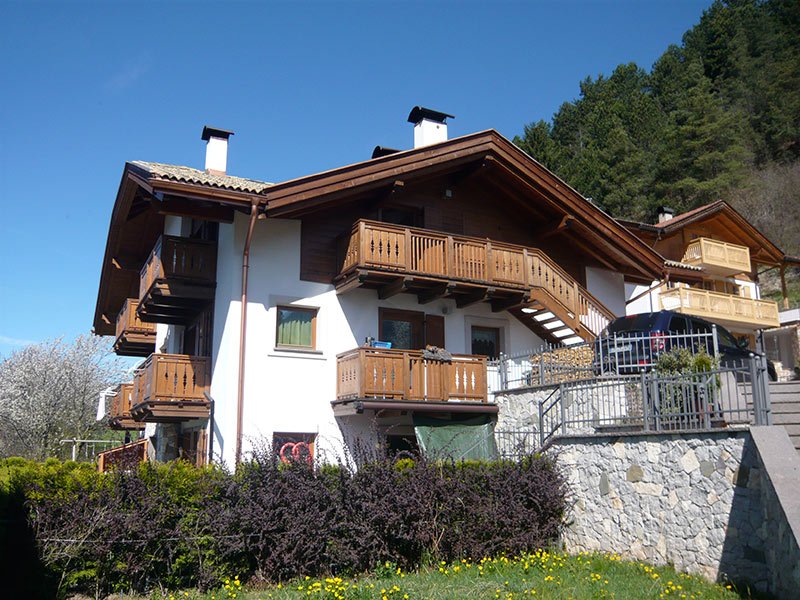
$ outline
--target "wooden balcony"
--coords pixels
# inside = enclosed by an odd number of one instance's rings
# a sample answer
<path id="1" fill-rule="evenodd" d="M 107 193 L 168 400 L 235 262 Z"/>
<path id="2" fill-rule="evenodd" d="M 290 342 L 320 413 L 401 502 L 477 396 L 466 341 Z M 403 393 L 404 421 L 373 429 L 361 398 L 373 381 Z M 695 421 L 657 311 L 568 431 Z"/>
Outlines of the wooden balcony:
<path id="1" fill-rule="evenodd" d="M 184 355 L 151 354 L 135 375 L 131 414 L 134 419 L 141 422 L 177 422 L 208 418 L 210 413 L 210 405 L 204 394 L 210 389 L 210 358 Z"/>
<path id="2" fill-rule="evenodd" d="M 140 274 L 140 296 L 137 314 L 141 321 L 174 324 L 185 324 L 189 322 L 213 300 L 216 283 L 216 268 L 217 246 L 215 242 L 163 235 L 159 238 Z"/>
<path id="3" fill-rule="evenodd" d="M 707 238 L 698 238 L 690 243 L 687 247 L 682 262 L 693 265 L 702 267 L 709 273 L 726 276 L 751 272 L 750 251 L 748 247 L 714 240 Z"/>
<path id="4" fill-rule="evenodd" d="M 127 298 L 117 317 L 116 324 L 116 338 L 113 348 L 115 353 L 122 356 L 147 356 L 155 350 L 156 328 L 155 323 L 142 322 L 137 313 L 139 303 L 138 299 Z"/>
<path id="5" fill-rule="evenodd" d="M 752 330 L 779 326 L 778 307 L 776 302 L 772 301 L 751 299 L 734 295 L 693 288 L 681 287 L 662 291 L 660 295 L 661 308 L 691 315 L 702 317 L 731 329 L 739 330 L 744 329 Z"/>
<path id="6" fill-rule="evenodd" d="M 119 387 L 115 395 L 111 397 L 111 405 L 109 413 L 109 425 L 112 429 L 123 430 L 139 430 L 145 427 L 144 423 L 140 423 L 134 420 L 131 414 L 131 410 L 133 398 L 134 383 L 123 383 Z"/>
<path id="7" fill-rule="evenodd" d="M 451 363 L 423 357 L 423 350 L 403 350 L 360 347 L 337 356 L 337 379 L 336 404 L 368 399 L 387 401 L 398 410 L 456 410 L 455 405 L 462 405 L 471 412 L 496 412 L 496 406 L 488 404 L 486 356 L 453 355 Z"/>
<path id="8" fill-rule="evenodd" d="M 101 472 L 107 472 L 113 469 L 119 469 L 128 470 L 136 468 L 139 463 L 148 461 L 147 453 L 148 443 L 147 438 L 136 441 L 99 453 L 97 458 L 98 462 L 98 470 Z"/>
<path id="9" fill-rule="evenodd" d="M 615 316 L 548 256 L 539 249 L 462 236 L 455 236 L 423 229 L 404 227 L 360 219 L 349 236 L 341 241 L 341 273 L 336 279 L 337 293 L 343 293 L 354 287 L 377 288 L 380 299 L 405 291 L 417 294 L 421 304 L 440 297 L 454 298 L 458 307 L 464 307 L 479 301 L 489 301 L 494 311 L 506 310 L 533 302 L 555 313 L 580 336 L 590 339 L 601 331 Z"/>

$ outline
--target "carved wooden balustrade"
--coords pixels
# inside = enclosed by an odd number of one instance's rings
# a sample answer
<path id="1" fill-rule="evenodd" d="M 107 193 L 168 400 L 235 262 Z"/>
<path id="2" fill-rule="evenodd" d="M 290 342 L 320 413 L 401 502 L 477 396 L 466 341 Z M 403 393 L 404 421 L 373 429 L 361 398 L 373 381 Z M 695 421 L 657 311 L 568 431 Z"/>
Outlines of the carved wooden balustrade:
<path id="1" fill-rule="evenodd" d="M 149 257 L 140 272 L 140 299 L 137 314 L 142 321 L 175 324 L 186 324 L 213 300 L 216 278 L 217 247 L 216 242 L 163 235 L 157 241 Z"/>
<path id="2" fill-rule="evenodd" d="M 541 304 L 560 308 L 560 314 L 567 324 L 578 328 L 582 327 L 595 336 L 616 316 L 540 249 L 407 227 L 360 219 L 342 245 L 342 268 L 336 284 L 343 288 L 351 284 L 359 270 L 375 270 L 387 273 L 424 277 L 436 282 L 462 282 L 506 290 L 531 292 L 530 298 L 537 300 Z M 464 296 L 457 297 L 457 304 L 466 304 L 472 300 L 467 291 Z"/>
<path id="3" fill-rule="evenodd" d="M 754 299 L 696 288 L 680 287 L 661 291 L 660 300 L 662 309 L 671 310 L 687 314 L 703 317 L 735 329 L 743 326 L 751 329 L 773 327 L 779 327 L 779 312 L 777 303 L 773 301 Z"/>
<path id="4" fill-rule="evenodd" d="M 705 238 L 699 238 L 692 241 L 687 247 L 682 262 L 689 264 L 703 267 L 709 272 L 721 275 L 734 275 L 742 273 L 749 273 L 751 270 L 750 251 L 748 247 Z"/>
<path id="5" fill-rule="evenodd" d="M 205 396 L 210 387 L 210 358 L 185 355 L 159 354 L 151 354 L 135 375 L 134 380 L 133 405 L 130 412 L 136 421 L 151 422 L 175 422 L 208 417 L 210 413 L 210 404 Z"/>
<path id="6" fill-rule="evenodd" d="M 360 347 L 341 354 L 337 356 L 337 400 L 376 398 L 401 401 L 434 402 L 462 402 L 487 403 L 487 371 L 486 356 L 453 355 L 450 362 L 426 358 L 422 350 L 406 350 Z"/>
<path id="7" fill-rule="evenodd" d="M 139 303 L 138 299 L 127 298 L 117 317 L 116 324 L 116 337 L 113 348 L 118 355 L 125 356 L 147 356 L 155 350 L 156 324 L 142 321 L 137 314 Z"/>

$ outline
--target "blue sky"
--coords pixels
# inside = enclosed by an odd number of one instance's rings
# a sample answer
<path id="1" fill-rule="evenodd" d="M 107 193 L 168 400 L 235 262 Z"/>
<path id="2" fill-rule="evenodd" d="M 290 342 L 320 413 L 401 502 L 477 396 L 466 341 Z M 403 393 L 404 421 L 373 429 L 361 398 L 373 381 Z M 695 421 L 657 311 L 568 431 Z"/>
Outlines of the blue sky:
<path id="1" fill-rule="evenodd" d="M 492 128 L 512 139 L 528 122 L 550 118 L 562 102 L 576 98 L 582 78 L 610 73 L 617 64 L 633 61 L 646 68 L 699 19 L 710 0 L 637 1 L 425 2 L 16 2 L 0 1 L 0 357 L 27 343 L 90 331 L 108 223 L 125 160 L 136 159 L 203 167 L 204 147 L 199 137 L 204 123 L 233 130 L 228 173 L 275 182 L 367 159 L 376 144 L 404 149 L 412 146 L 412 126 L 405 120 L 412 105 L 423 105 L 457 115 L 450 123 L 450 137 Z"/>

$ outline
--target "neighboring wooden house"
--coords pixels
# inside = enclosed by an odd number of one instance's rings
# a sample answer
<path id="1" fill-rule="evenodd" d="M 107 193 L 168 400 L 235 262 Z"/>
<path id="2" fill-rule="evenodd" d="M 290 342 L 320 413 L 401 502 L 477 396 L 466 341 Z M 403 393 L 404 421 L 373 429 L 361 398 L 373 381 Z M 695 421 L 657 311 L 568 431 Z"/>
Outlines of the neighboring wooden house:
<path id="1" fill-rule="evenodd" d="M 667 309 L 708 319 L 724 326 L 739 337 L 747 337 L 754 349 L 756 333 L 760 330 L 779 326 L 778 303 L 760 298 L 759 273 L 778 268 L 786 297 L 785 268 L 790 258 L 726 202 L 718 201 L 673 217 L 672 210 L 665 207 L 659 209 L 658 223 L 650 224 L 620 221 L 666 259 L 695 267 L 699 275 L 697 281 L 681 280 L 653 281 L 650 286 L 630 285 L 628 291 L 628 313 L 632 314 Z"/>
<path id="2" fill-rule="evenodd" d="M 112 423 L 119 428 L 142 428 L 151 459 L 164 460 L 183 456 L 202 464 L 210 455 L 232 465 L 264 440 L 286 456 L 303 459 L 316 452 L 333 461 L 365 447 L 413 448 L 416 428 L 426 419 L 455 426 L 491 422 L 498 410 L 487 394 L 486 358 L 538 347 L 545 342 L 570 344 L 594 338 L 612 318 L 626 314 L 627 289 L 657 281 L 701 283 L 705 271 L 679 262 L 666 262 L 641 229 L 626 229 L 494 130 L 447 140 L 445 114 L 416 107 L 408 119 L 415 124 L 415 148 L 401 152 L 377 147 L 371 160 L 275 184 L 226 175 L 228 132 L 205 127 L 202 138 L 207 141 L 206 170 L 138 161 L 126 163 L 111 219 L 94 320 L 97 335 L 115 335 L 118 354 L 147 357 L 130 386 L 121 387 Z M 444 348 L 454 356 L 447 362 L 423 351 L 428 345 Z"/>

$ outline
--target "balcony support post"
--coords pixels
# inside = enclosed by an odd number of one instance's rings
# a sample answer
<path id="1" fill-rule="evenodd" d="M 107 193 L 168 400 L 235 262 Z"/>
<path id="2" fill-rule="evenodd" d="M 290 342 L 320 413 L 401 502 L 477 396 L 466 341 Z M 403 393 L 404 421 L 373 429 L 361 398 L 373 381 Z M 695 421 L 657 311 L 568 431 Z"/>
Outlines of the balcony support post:
<path id="1" fill-rule="evenodd" d="M 782 262 L 779 269 L 780 275 L 781 288 L 783 308 L 787 310 L 789 309 L 789 301 L 787 283 L 786 285 L 785 271 L 786 265 Z"/>

